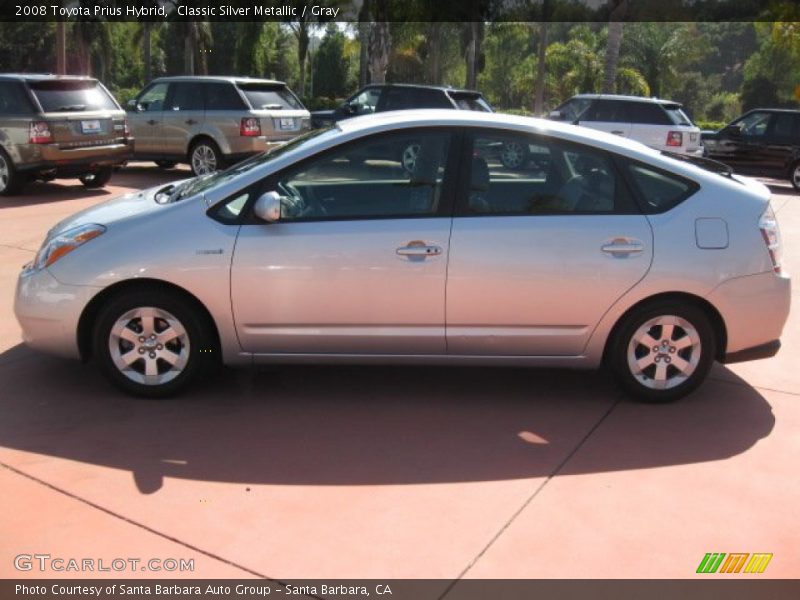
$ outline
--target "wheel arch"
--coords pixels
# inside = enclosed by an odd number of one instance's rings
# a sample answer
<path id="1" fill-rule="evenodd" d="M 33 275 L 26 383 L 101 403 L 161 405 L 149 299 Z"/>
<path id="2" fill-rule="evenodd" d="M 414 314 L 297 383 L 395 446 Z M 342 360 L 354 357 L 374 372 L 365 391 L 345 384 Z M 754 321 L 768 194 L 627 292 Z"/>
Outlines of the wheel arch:
<path id="1" fill-rule="evenodd" d="M 215 349 L 214 356 L 220 356 L 221 343 L 217 325 L 209 311 L 199 299 L 187 290 L 174 284 L 158 279 L 143 278 L 120 281 L 105 288 L 91 299 L 82 312 L 78 322 L 77 341 L 81 359 L 85 362 L 92 358 L 92 339 L 94 323 L 99 312 L 106 303 L 114 297 L 131 290 L 156 289 L 179 295 L 192 304 L 196 308 L 209 329 Z"/>
<path id="2" fill-rule="evenodd" d="M 725 356 L 727 344 L 727 330 L 724 320 L 719 312 L 711 303 L 699 296 L 685 292 L 665 292 L 646 297 L 628 308 L 615 322 L 605 342 L 602 359 L 603 363 L 607 363 L 612 346 L 616 339 L 619 329 L 629 315 L 644 306 L 659 301 L 665 301 L 687 303 L 700 309 L 707 315 L 710 321 L 715 335 L 716 351 L 715 359 L 720 360 Z"/>
<path id="3" fill-rule="evenodd" d="M 211 134 L 207 132 L 200 132 L 193 136 L 189 141 L 186 152 L 186 158 L 191 165 L 191 153 L 197 144 L 202 141 L 211 141 L 219 150 L 222 156 L 220 158 L 224 157 L 225 153 L 229 153 L 230 149 L 225 142 L 221 143 Z"/>

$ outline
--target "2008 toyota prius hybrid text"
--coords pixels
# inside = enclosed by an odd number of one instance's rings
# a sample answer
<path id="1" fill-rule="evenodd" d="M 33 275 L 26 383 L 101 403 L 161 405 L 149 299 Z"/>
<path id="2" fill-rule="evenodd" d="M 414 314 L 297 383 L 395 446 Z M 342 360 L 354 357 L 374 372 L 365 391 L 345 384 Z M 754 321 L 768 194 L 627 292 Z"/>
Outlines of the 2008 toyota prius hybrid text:
<path id="1" fill-rule="evenodd" d="M 701 384 L 714 361 L 731 362 L 775 355 L 790 305 L 790 281 L 781 264 L 781 237 L 766 187 L 750 179 L 716 173 L 610 134 L 560 123 L 505 115 L 427 109 L 358 117 L 310 133 L 224 171 L 120 197 L 66 218 L 49 232 L 36 257 L 19 275 L 14 309 L 28 345 L 63 357 L 93 359 L 116 385 L 133 394 L 158 397 L 178 393 L 213 363 L 404 363 L 609 368 L 629 395 L 648 402 L 664 402 L 683 396 Z M 510 142 L 527 148 L 526 165 L 505 168 L 501 155 Z M 413 165 L 402 164 L 395 148 L 418 146 Z"/>

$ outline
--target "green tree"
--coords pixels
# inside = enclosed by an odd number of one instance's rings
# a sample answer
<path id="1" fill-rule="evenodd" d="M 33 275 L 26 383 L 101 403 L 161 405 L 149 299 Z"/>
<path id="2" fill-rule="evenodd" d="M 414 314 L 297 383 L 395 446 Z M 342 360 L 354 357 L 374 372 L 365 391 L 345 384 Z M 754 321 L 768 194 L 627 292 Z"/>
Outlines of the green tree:
<path id="1" fill-rule="evenodd" d="M 345 55 L 345 36 L 335 24 L 331 23 L 327 27 L 323 38 L 316 53 L 313 75 L 313 87 L 315 96 L 323 96 L 332 99 L 346 95 L 347 90 L 349 65 Z"/>

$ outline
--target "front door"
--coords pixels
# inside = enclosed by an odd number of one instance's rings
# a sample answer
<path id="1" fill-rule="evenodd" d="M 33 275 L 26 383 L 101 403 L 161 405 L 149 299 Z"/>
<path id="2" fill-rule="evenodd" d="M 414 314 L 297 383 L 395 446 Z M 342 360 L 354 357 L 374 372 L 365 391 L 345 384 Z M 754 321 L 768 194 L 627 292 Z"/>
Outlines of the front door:
<path id="1" fill-rule="evenodd" d="M 579 118 L 578 124 L 622 137 L 630 137 L 632 129 L 630 110 L 630 103 L 616 100 L 596 99 L 592 104 Z"/>
<path id="2" fill-rule="evenodd" d="M 149 87 L 137 100 L 137 106 L 135 110 L 127 113 L 134 138 L 135 155 L 160 155 L 163 151 L 162 123 L 168 87 L 168 83 L 156 83 Z"/>
<path id="3" fill-rule="evenodd" d="M 609 156 L 601 151 L 539 136 L 500 132 L 475 134 L 469 165 L 453 223 L 447 289 L 447 352 L 454 355 L 580 356 L 594 328 L 608 308 L 647 273 L 652 258 L 652 232 L 647 218 L 638 213 Z M 508 170 L 498 155 L 501 148 L 510 143 L 522 144 L 539 157 L 522 169 Z"/>
<path id="4" fill-rule="evenodd" d="M 451 221 L 448 157 L 453 135 L 450 131 L 437 129 L 370 137 L 345 145 L 294 166 L 266 180 L 258 193 L 276 191 L 283 196 L 280 222 L 243 225 L 238 236 L 232 270 L 232 304 L 242 350 L 258 354 L 443 354 L 445 350 L 444 320 L 446 272 Z M 386 153 L 386 147 L 399 148 L 412 142 L 420 145 L 413 171 L 405 170 L 397 152 Z"/>

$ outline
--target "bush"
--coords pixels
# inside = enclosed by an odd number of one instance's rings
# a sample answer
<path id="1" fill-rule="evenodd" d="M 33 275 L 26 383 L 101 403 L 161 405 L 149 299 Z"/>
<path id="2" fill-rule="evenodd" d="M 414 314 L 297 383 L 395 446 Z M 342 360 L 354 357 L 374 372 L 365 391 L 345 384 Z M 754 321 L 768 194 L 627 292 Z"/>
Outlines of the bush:
<path id="1" fill-rule="evenodd" d="M 728 123 L 725 121 L 715 121 L 697 120 L 695 122 L 696 126 L 703 130 L 717 131 L 724 127 Z"/>
<path id="2" fill-rule="evenodd" d="M 742 104 L 737 94 L 729 92 L 721 92 L 714 95 L 707 104 L 704 116 L 710 121 L 723 121 L 727 123 L 731 121 L 741 114 L 742 110 Z"/>
<path id="3" fill-rule="evenodd" d="M 139 88 L 115 88 L 110 90 L 112 94 L 120 105 L 125 109 L 129 100 L 134 99 L 138 94 L 140 90 Z"/>
<path id="4" fill-rule="evenodd" d="M 334 109 L 341 104 L 341 100 L 326 98 L 328 97 L 313 97 L 311 98 L 301 98 L 304 105 L 309 111 L 324 110 L 329 110 Z"/>

